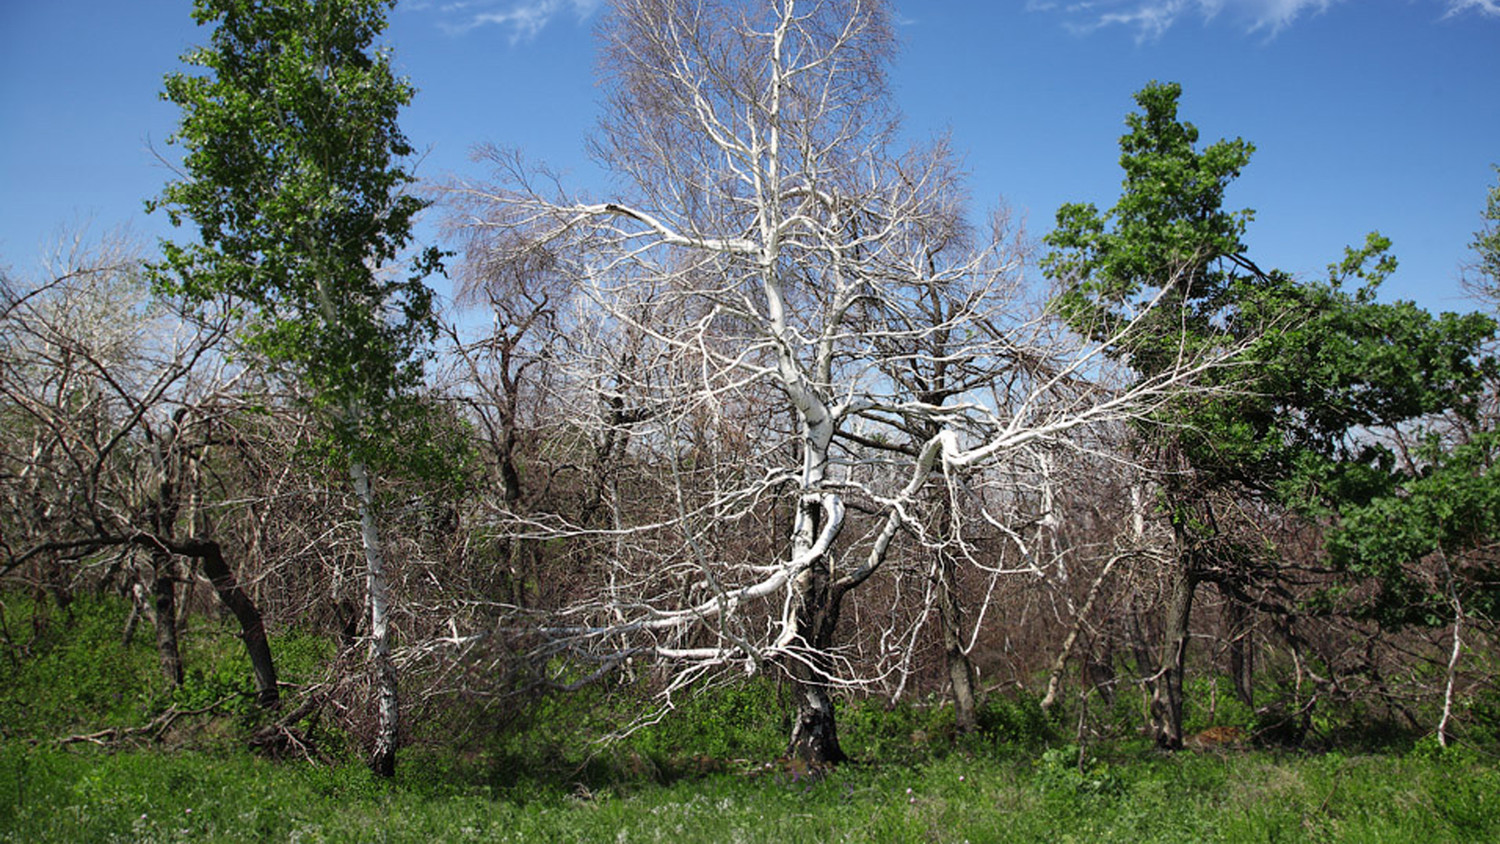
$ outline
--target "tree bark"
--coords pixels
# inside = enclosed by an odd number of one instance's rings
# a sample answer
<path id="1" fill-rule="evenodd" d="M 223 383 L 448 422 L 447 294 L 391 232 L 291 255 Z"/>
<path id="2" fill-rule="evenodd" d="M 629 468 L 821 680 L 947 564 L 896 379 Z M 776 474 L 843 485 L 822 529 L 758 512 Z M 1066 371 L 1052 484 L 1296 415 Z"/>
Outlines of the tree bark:
<path id="1" fill-rule="evenodd" d="M 250 659 L 256 687 L 258 705 L 273 709 L 279 702 L 277 676 L 262 617 L 254 603 L 239 585 L 232 571 L 225 562 L 220 545 L 212 540 L 190 539 L 185 542 L 176 544 L 173 551 L 202 560 L 205 574 L 213 586 L 220 600 L 234 615 L 241 628 L 240 636 Z"/>
<path id="2" fill-rule="evenodd" d="M 788 672 L 796 686 L 796 714 L 786 755 L 812 763 L 835 764 L 847 759 L 838 741 L 834 705 L 827 680 L 826 654 L 832 643 L 832 631 L 836 625 L 838 597 L 827 589 L 826 563 L 821 590 L 814 586 L 802 601 L 803 609 L 799 609 L 799 637 L 806 649 L 790 658 Z"/>
<path id="3" fill-rule="evenodd" d="M 787 755 L 810 763 L 835 764 L 847 759 L 838 741 L 833 701 L 825 683 L 812 678 L 797 678 L 796 715 Z M 795 679 L 798 672 L 792 672 Z"/>
<path id="4" fill-rule="evenodd" d="M 832 587 L 828 556 L 826 552 L 817 554 L 794 580 L 794 637 L 787 644 L 797 648 L 797 652 L 788 657 L 788 673 L 796 685 L 796 714 L 786 755 L 812 763 L 835 764 L 847 759 L 838 741 L 834 706 L 827 682 L 827 655 L 837 623 L 842 591 Z M 804 498 L 794 528 L 793 554 L 811 552 L 827 514 L 823 513 L 823 503 L 814 498 Z"/>
<path id="5" fill-rule="evenodd" d="M 1154 737 L 1159 748 L 1178 751 L 1183 745 L 1183 685 L 1192 603 L 1198 579 L 1188 552 L 1183 552 L 1174 571 L 1162 646 L 1162 655 L 1155 682 L 1150 706 Z"/>
<path id="6" fill-rule="evenodd" d="M 974 667 L 964 647 L 962 609 L 957 593 L 957 567 L 952 555 L 941 546 L 936 552 L 940 594 L 939 610 L 946 664 L 954 706 L 956 730 L 961 733 L 969 733 L 977 729 L 977 706 L 976 683 Z"/>
<path id="7" fill-rule="evenodd" d="M 1224 594 L 1228 645 L 1229 668 L 1236 696 L 1247 707 L 1253 706 L 1253 688 L 1254 656 L 1249 609 L 1228 594 Z"/>
<path id="8" fill-rule="evenodd" d="M 161 670 L 170 685 L 174 687 L 182 685 L 184 674 L 177 633 L 176 618 L 177 600 L 175 575 L 171 553 L 164 548 L 156 547 L 151 552 L 154 574 L 152 586 L 157 647 Z"/>
<path id="9" fill-rule="evenodd" d="M 367 570 L 367 589 L 370 603 L 371 635 L 369 659 L 377 691 L 377 732 L 370 758 L 371 769 L 380 777 L 394 777 L 399 725 L 399 706 L 396 670 L 390 653 L 388 593 L 383 554 L 380 545 L 373 498 L 367 467 L 361 460 L 351 462 L 350 470 L 359 504 L 361 535 Z"/>

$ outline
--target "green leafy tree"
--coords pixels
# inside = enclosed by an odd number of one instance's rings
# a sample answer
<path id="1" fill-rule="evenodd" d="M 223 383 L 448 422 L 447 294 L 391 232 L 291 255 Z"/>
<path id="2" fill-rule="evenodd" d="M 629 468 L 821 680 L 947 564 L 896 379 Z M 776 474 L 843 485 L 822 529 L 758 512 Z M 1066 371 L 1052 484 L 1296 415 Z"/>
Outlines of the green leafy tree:
<path id="1" fill-rule="evenodd" d="M 1280 562 L 1257 542 L 1241 541 L 1223 516 L 1229 503 L 1246 498 L 1328 516 L 1398 494 L 1405 476 L 1390 445 L 1373 438 L 1372 431 L 1395 431 L 1446 412 L 1465 412 L 1482 381 L 1474 354 L 1495 329 L 1492 320 L 1477 314 L 1434 317 L 1410 303 L 1376 303 L 1377 286 L 1395 267 L 1388 240 L 1376 234 L 1332 267 L 1327 283 L 1299 284 L 1281 272 L 1265 272 L 1247 257 L 1243 236 L 1251 211 L 1223 211 L 1225 189 L 1247 164 L 1254 147 L 1239 138 L 1197 149 L 1198 130 L 1177 117 L 1180 86 L 1152 83 L 1135 96 L 1141 111 L 1126 118 L 1130 131 L 1121 140 L 1124 189 L 1115 207 L 1102 214 L 1092 205 L 1064 205 L 1042 266 L 1062 286 L 1054 304 L 1075 329 L 1102 341 L 1154 301 L 1156 329 L 1137 333 L 1112 351 L 1145 379 L 1184 355 L 1210 347 L 1239 348 L 1243 365 L 1216 371 L 1222 391 L 1174 403 L 1139 432 L 1143 462 L 1156 469 L 1162 505 L 1176 541 L 1159 664 L 1149 669 L 1154 733 L 1163 748 L 1181 747 L 1184 673 L 1194 595 L 1199 584 L 1213 582 L 1235 608 L 1267 607 L 1265 599 L 1251 598 L 1251 585 L 1275 582 Z M 1248 677 L 1234 677 L 1248 701 Z"/>
<path id="2" fill-rule="evenodd" d="M 1359 487 L 1374 487 L 1374 492 L 1342 508 L 1327 538 L 1330 561 L 1352 583 L 1373 584 L 1373 589 L 1339 590 L 1331 604 L 1389 627 L 1451 627 L 1451 641 L 1443 712 L 1436 734 L 1445 745 L 1450 737 L 1457 667 L 1469 629 L 1493 623 L 1500 608 L 1500 495 L 1495 468 L 1500 459 L 1500 415 L 1496 412 L 1500 365 L 1494 354 L 1493 333 L 1484 330 L 1484 317 L 1443 315 L 1446 322 L 1469 326 L 1475 354 L 1463 360 L 1447 362 L 1455 381 L 1463 385 L 1462 398 L 1441 422 L 1416 431 L 1407 464 L 1391 476 L 1358 479 Z M 1500 185 L 1490 189 L 1483 225 L 1471 245 L 1478 258 L 1467 281 L 1477 295 L 1495 302 L 1500 269 Z M 1424 348 L 1399 333 L 1409 327 L 1398 322 L 1388 334 L 1391 349 Z M 1361 363 L 1388 372 L 1390 362 L 1374 360 Z"/>
<path id="3" fill-rule="evenodd" d="M 418 255 L 408 276 L 387 269 L 407 251 L 414 217 L 426 204 L 403 190 L 414 178 L 401 161 L 414 151 L 397 124 L 398 111 L 412 99 L 413 88 L 393 73 L 388 51 L 372 49 L 393 0 L 196 0 L 193 14 L 199 25 L 214 24 L 210 44 L 187 53 L 183 61 L 204 72 L 168 74 L 163 97 L 182 108 L 179 128 L 170 141 L 184 147 L 184 178 L 168 185 L 152 206 L 164 209 L 174 226 L 190 220 L 198 226 L 198 243 L 165 243 L 160 275 L 164 285 L 194 301 L 227 297 L 245 310 L 245 342 L 301 384 L 328 424 L 329 440 L 347 464 L 359 503 L 371 615 L 371 661 L 377 681 L 379 726 L 371 764 L 382 775 L 394 771 L 398 715 L 396 674 L 389 652 L 387 592 L 371 482 L 371 470 L 385 462 L 394 433 L 409 415 L 410 398 L 421 377 L 424 346 L 435 333 L 432 295 L 422 278 L 438 268 L 439 254 L 430 249 Z"/>

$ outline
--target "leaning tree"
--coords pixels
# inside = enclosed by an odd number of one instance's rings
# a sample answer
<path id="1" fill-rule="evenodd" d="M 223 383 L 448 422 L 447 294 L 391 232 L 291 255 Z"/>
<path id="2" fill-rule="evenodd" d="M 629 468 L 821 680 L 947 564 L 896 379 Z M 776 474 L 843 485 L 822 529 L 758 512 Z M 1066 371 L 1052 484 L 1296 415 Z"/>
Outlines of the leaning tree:
<path id="1" fill-rule="evenodd" d="M 1283 586 L 1283 554 L 1249 530 L 1244 513 L 1263 506 L 1312 516 L 1327 523 L 1412 494 L 1406 482 L 1419 470 L 1396 459 L 1397 440 L 1444 413 L 1470 417 L 1485 367 L 1477 353 L 1494 331 L 1494 322 L 1481 314 L 1433 316 L 1408 302 L 1382 303 L 1374 298 L 1379 284 L 1395 267 L 1388 241 L 1376 234 L 1329 268 L 1329 281 L 1302 283 L 1250 261 L 1243 237 L 1251 212 L 1224 210 L 1225 190 L 1248 163 L 1253 147 L 1239 138 L 1197 147 L 1198 129 L 1178 116 L 1180 85 L 1151 83 L 1134 96 L 1141 110 L 1127 116 L 1129 131 L 1120 139 L 1123 188 L 1117 204 L 1103 213 L 1090 204 L 1067 204 L 1059 210 L 1042 268 L 1062 285 L 1055 306 L 1079 332 L 1103 341 L 1151 302 L 1153 329 L 1110 342 L 1110 354 L 1145 380 L 1175 368 L 1184 348 L 1242 348 L 1241 366 L 1218 369 L 1209 378 L 1222 389 L 1174 400 L 1135 432 L 1172 535 L 1159 658 L 1141 651 L 1139 669 L 1151 694 L 1151 720 L 1157 742 L 1165 748 L 1181 748 L 1186 663 L 1192 610 L 1199 585 L 1213 583 L 1233 608 L 1267 610 L 1284 619 L 1293 614 L 1294 600 Z M 1384 530 L 1416 529 L 1415 512 L 1385 523 Z M 1251 697 L 1244 677 L 1236 676 L 1243 698 Z"/>
<path id="2" fill-rule="evenodd" d="M 200 472 L 226 422 L 238 416 L 241 374 L 223 354 L 233 315 L 222 311 L 184 313 L 176 302 L 152 295 L 142 263 L 125 240 L 111 238 L 63 257 L 42 280 L 9 290 L 0 312 L 0 422 L 7 434 L 0 454 L 0 499 L 5 502 L 3 576 L 16 570 L 62 591 L 92 575 L 119 575 L 141 611 L 154 621 L 162 670 L 170 684 L 181 684 L 184 670 L 177 632 L 180 590 L 193 579 L 179 563 L 184 556 L 198 564 L 224 604 L 241 624 L 241 636 L 253 667 L 258 702 L 269 707 L 278 701 L 276 674 L 260 610 L 235 577 L 232 555 L 205 512 L 215 501 Z"/>

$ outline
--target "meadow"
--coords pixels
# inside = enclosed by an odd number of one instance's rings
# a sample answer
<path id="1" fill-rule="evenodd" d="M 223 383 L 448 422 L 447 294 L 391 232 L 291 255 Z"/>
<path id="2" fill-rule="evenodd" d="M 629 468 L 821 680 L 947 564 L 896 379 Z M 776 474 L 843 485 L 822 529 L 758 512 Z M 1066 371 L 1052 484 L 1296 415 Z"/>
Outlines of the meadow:
<path id="1" fill-rule="evenodd" d="M 839 721 L 852 762 L 822 770 L 783 757 L 785 703 L 771 684 L 749 682 L 692 696 L 660 722 L 611 741 L 604 737 L 643 701 L 621 690 L 538 697 L 500 712 L 452 704 L 415 727 L 391 782 L 372 776 L 349 736 L 312 718 L 303 733 L 317 753 L 276 757 L 248 749 L 247 740 L 268 718 L 251 704 L 247 668 L 228 628 L 196 620 L 187 683 L 169 692 L 155 670 L 155 653 L 145 635 L 122 646 L 123 601 L 84 598 L 45 619 L 31 617 L 27 600 L 7 595 L 0 690 L 0 841 L 616 841 L 727 842 L 916 841 L 1486 841 L 1500 839 L 1500 771 L 1481 742 L 1443 749 L 1430 738 L 1396 732 L 1342 734 L 1341 745 L 1298 749 L 1232 744 L 1166 755 L 1128 733 L 1082 746 L 1026 697 L 991 695 L 978 733 L 958 737 L 941 702 L 843 701 Z M 276 639 L 291 692 L 316 677 L 332 647 L 314 636 L 284 635 Z"/>

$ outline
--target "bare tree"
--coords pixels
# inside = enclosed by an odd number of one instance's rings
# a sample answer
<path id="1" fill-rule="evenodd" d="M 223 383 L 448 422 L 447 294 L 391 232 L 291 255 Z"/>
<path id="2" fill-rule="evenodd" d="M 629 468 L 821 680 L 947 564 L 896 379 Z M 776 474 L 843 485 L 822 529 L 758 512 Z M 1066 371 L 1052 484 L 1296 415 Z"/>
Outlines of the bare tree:
<path id="1" fill-rule="evenodd" d="M 793 680 L 798 702 L 788 752 L 817 762 L 841 760 L 831 693 L 837 686 L 875 681 L 906 663 L 913 630 L 881 630 L 876 676 L 860 676 L 837 634 L 845 597 L 881 570 L 895 546 L 929 549 L 941 581 L 959 561 L 979 558 L 966 539 L 978 527 L 1007 536 L 1015 495 L 978 496 L 972 482 L 979 470 L 1068 446 L 1071 431 L 1141 413 L 1208 364 L 1190 359 L 1120 392 L 1101 385 L 1105 359 L 1017 300 L 1015 264 L 999 238 L 967 232 L 959 175 L 944 144 L 901 150 L 884 77 L 893 41 L 886 7 L 856 0 L 788 0 L 763 6 L 677 0 L 619 0 L 603 30 L 607 107 L 595 150 L 634 188 L 630 200 L 595 202 L 572 198 L 508 156 L 491 152 L 502 186 L 453 185 L 465 224 L 504 233 L 517 257 L 544 250 L 571 287 L 572 326 L 590 336 L 569 350 L 567 385 L 587 397 L 575 424 L 623 433 L 627 420 L 636 482 L 667 495 L 667 512 L 639 505 L 650 496 L 614 491 L 610 525 L 593 527 L 555 514 L 514 519 L 505 528 L 534 536 L 612 536 L 606 587 L 549 629 L 555 640 L 609 669 L 646 654 L 677 665 L 667 692 L 717 669 L 777 670 Z M 753 534 L 782 507 L 788 513 L 783 535 L 768 556 L 725 536 Z M 921 606 L 953 605 L 924 587 Z M 952 503 L 952 516 L 930 520 L 924 511 Z M 631 410 L 624 420 L 599 413 L 600 407 Z M 920 625 L 926 610 L 900 616 Z"/>
<path id="2" fill-rule="evenodd" d="M 0 354 L 0 392 L 9 436 L 0 491 L 16 521 L 8 527 L 4 571 L 51 568 L 45 579 L 65 584 L 91 567 L 133 570 L 135 553 L 145 554 L 162 671 L 170 683 L 181 684 L 183 669 L 177 638 L 179 557 L 197 560 L 225 606 L 237 617 L 252 664 L 260 703 L 273 706 L 278 696 L 275 672 L 260 613 L 240 585 L 196 504 L 196 471 L 210 445 L 210 432 L 237 403 L 233 398 L 239 373 L 220 352 L 231 321 L 226 311 L 205 319 L 191 318 L 150 293 L 139 261 L 123 238 L 110 238 L 91 250 L 79 243 L 56 263 L 47 281 L 11 293 L 0 319 L 7 340 Z"/>

